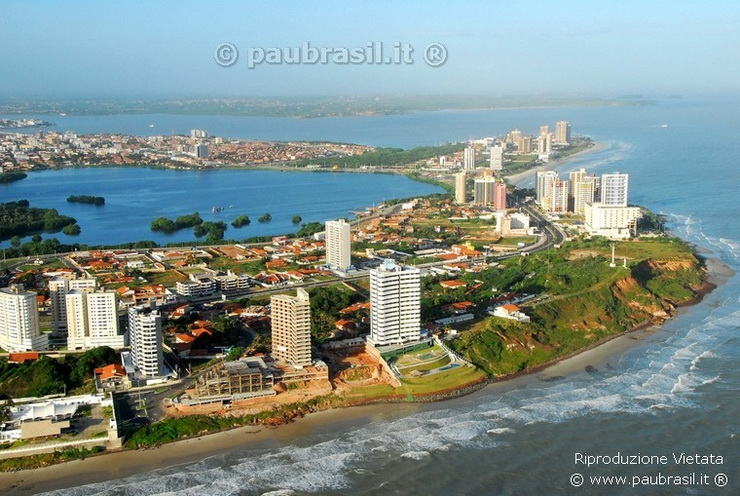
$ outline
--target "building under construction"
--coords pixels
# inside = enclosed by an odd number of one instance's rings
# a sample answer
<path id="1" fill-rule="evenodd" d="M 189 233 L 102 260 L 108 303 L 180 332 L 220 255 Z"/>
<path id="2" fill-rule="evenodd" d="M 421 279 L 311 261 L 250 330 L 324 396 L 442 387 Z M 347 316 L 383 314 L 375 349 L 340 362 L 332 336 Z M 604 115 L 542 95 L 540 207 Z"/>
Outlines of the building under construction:
<path id="1" fill-rule="evenodd" d="M 267 366 L 262 358 L 256 357 L 251 357 L 233 361 L 223 362 L 200 377 L 196 384 L 196 394 L 199 400 L 223 398 L 234 400 L 273 395 L 277 394 L 274 389 L 275 379 L 273 372 Z"/>

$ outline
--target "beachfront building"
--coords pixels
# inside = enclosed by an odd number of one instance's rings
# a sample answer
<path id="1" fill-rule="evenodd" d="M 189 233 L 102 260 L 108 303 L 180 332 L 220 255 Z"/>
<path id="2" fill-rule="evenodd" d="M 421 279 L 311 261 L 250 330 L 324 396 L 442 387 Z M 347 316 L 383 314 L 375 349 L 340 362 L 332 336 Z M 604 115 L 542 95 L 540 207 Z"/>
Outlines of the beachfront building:
<path id="1" fill-rule="evenodd" d="M 371 329 L 369 342 L 374 345 L 400 344 L 419 340 L 421 336 L 420 309 L 420 271 L 415 268 L 398 265 L 392 260 L 385 260 L 381 266 L 371 271 L 370 276 L 370 317 Z"/>
<path id="2" fill-rule="evenodd" d="M 97 287 L 97 281 L 93 278 L 80 278 L 73 274 L 69 275 L 61 275 L 53 277 L 48 284 L 51 303 L 51 312 L 52 336 L 59 337 L 66 337 L 68 332 L 67 325 L 66 294 L 73 290 L 88 291 L 94 291 Z"/>
<path id="3" fill-rule="evenodd" d="M 580 169 L 569 173 L 570 185 L 570 208 L 572 212 L 583 215 L 585 209 L 585 204 L 594 202 L 600 186 L 600 178 L 593 174 L 588 174 L 585 168 Z"/>
<path id="4" fill-rule="evenodd" d="M 197 378 L 195 385 L 197 399 L 194 403 L 206 403 L 208 399 L 236 400 L 267 396 L 273 396 L 277 393 L 273 388 L 276 381 L 273 373 L 261 357 L 247 357 L 239 360 L 222 362 L 211 368 Z"/>
<path id="5" fill-rule="evenodd" d="M 584 214 L 586 204 L 594 202 L 597 185 L 597 182 L 588 177 L 587 177 L 571 185 L 572 191 L 572 200 L 573 202 L 572 211 L 577 214 Z"/>
<path id="6" fill-rule="evenodd" d="M 551 185 L 550 201 L 549 205 L 545 205 L 545 210 L 552 213 L 565 213 L 568 211 L 569 187 L 569 181 L 558 179 L 553 181 Z"/>
<path id="7" fill-rule="evenodd" d="M 617 206 L 626 207 L 628 203 L 628 189 L 629 175 L 616 172 L 609 174 L 604 174 L 601 176 L 600 193 L 600 203 L 605 206 Z"/>
<path id="8" fill-rule="evenodd" d="M 545 211 L 551 213 L 564 213 L 568 211 L 569 203 L 569 181 L 560 179 L 558 175 L 555 171 L 538 171 L 536 177 L 536 203 Z"/>
<path id="9" fill-rule="evenodd" d="M 490 169 L 494 171 L 500 171 L 503 169 L 504 155 L 504 151 L 503 146 L 499 145 L 490 147 L 490 157 L 489 159 Z"/>
<path id="10" fill-rule="evenodd" d="M 603 236 L 613 239 L 625 239 L 637 234 L 637 222 L 641 215 L 641 209 L 638 207 L 604 205 L 600 203 L 586 203 L 585 208 L 585 228 L 590 234 Z"/>
<path id="11" fill-rule="evenodd" d="M 495 307 L 493 311 L 488 313 L 494 316 L 510 320 L 514 320 L 520 322 L 530 322 L 530 317 L 523 313 L 519 307 L 513 304 L 506 304 Z"/>
<path id="12" fill-rule="evenodd" d="M 464 170 L 462 172 L 455 174 L 455 199 L 456 203 L 460 204 L 464 204 L 466 201 L 466 174 Z"/>
<path id="13" fill-rule="evenodd" d="M 67 330 L 67 346 L 69 350 L 82 349 L 88 349 L 100 346 L 107 346 L 118 349 L 125 346 L 125 334 L 119 334 L 117 307 L 117 293 L 113 291 L 98 291 L 90 292 L 79 290 L 71 290 L 66 296 Z"/>
<path id="14" fill-rule="evenodd" d="M 537 144 L 538 158 L 546 161 L 549 157 L 552 150 L 552 139 L 550 134 L 542 135 L 537 138 Z"/>
<path id="15" fill-rule="evenodd" d="M 572 171 L 569 173 L 570 189 L 571 187 L 570 194 L 572 196 L 574 196 L 575 187 L 578 182 L 583 181 L 587 175 L 586 168 L 581 168 L 576 171 Z"/>
<path id="16" fill-rule="evenodd" d="M 509 144 L 514 144 L 512 145 L 518 146 L 521 138 L 522 137 L 522 133 L 519 129 L 515 129 L 513 130 L 507 134 L 506 138 L 506 142 Z"/>
<path id="17" fill-rule="evenodd" d="M 535 189 L 536 195 L 535 200 L 538 205 L 544 209 L 545 203 L 549 202 L 549 198 L 552 193 L 552 185 L 558 178 L 558 174 L 554 171 L 537 171 Z"/>
<path id="18" fill-rule="evenodd" d="M 276 359 L 284 361 L 296 367 L 311 366 L 311 353 L 310 330 L 311 323 L 309 294 L 303 289 L 298 287 L 296 296 L 284 295 L 275 295 L 271 297 L 271 320 L 272 354 Z"/>
<path id="19" fill-rule="evenodd" d="M 344 219 L 340 219 L 335 221 L 326 221 L 325 226 L 326 254 L 326 263 L 330 268 L 345 271 L 351 267 L 351 233 L 350 224 Z"/>
<path id="20" fill-rule="evenodd" d="M 37 296 L 35 292 L 25 290 L 22 285 L 13 285 L 9 287 L 0 289 L 0 348 L 8 352 L 16 352 L 39 351 L 48 349 L 48 335 L 40 333 L 38 317 Z"/>
<path id="21" fill-rule="evenodd" d="M 532 153 L 532 137 L 528 135 L 522 135 L 519 139 L 517 145 L 519 155 L 520 154 L 527 154 Z"/>
<path id="22" fill-rule="evenodd" d="M 162 343 L 162 318 L 156 307 L 147 305 L 129 307 L 128 317 L 130 346 L 131 350 L 130 354 L 133 367 L 145 377 L 163 377 L 165 372 L 164 367 Z"/>
<path id="23" fill-rule="evenodd" d="M 557 121 L 555 129 L 555 139 L 554 143 L 558 145 L 568 145 L 571 140 L 571 129 L 570 125 L 568 121 Z"/>

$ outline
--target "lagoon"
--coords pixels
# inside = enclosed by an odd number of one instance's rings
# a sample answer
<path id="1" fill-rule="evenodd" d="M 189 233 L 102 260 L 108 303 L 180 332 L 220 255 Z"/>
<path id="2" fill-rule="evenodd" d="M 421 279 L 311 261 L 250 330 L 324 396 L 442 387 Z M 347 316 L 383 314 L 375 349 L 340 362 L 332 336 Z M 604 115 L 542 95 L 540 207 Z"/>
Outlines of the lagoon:
<path id="1" fill-rule="evenodd" d="M 341 217 L 354 218 L 352 211 L 379 204 L 385 200 L 443 192 L 439 186 L 418 182 L 400 175 L 320 172 L 283 172 L 268 170 L 177 170 L 130 167 L 98 167 L 30 172 L 25 180 L 0 186 L 0 203 L 27 199 L 33 207 L 55 208 L 62 214 L 76 218 L 83 232 L 78 236 L 67 236 L 61 233 L 43 234 L 44 238 L 55 237 L 65 244 L 112 245 L 148 239 L 162 244 L 195 240 L 192 229 L 185 229 L 169 234 L 150 231 L 150 222 L 160 216 L 172 218 L 197 211 L 205 221 L 223 221 L 229 224 L 239 215 L 248 215 L 253 223 L 237 230 L 230 225 L 225 238 L 240 240 L 250 237 L 294 232 L 299 228 L 290 221 L 295 214 L 301 216 L 304 222 L 321 222 Z M 66 202 L 68 195 L 92 195 L 106 198 L 103 206 Z M 264 212 L 272 215 L 272 222 L 261 224 L 256 221 Z M 212 213 L 213 207 L 222 207 L 222 212 Z M 0 246 L 9 246 L 6 240 Z"/>

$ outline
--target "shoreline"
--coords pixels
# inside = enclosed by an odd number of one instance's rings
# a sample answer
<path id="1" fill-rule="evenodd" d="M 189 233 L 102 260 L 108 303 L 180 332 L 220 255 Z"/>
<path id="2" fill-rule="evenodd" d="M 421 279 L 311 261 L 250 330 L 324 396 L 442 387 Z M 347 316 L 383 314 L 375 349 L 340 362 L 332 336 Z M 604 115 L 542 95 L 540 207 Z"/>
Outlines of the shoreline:
<path id="1" fill-rule="evenodd" d="M 584 156 L 591 153 L 603 150 L 605 147 L 604 143 L 600 141 L 593 141 L 593 146 L 562 158 L 557 158 L 554 160 L 512 175 L 505 176 L 505 179 L 512 185 L 517 186 L 522 182 L 536 175 L 537 172 L 542 171 L 548 171 L 555 170 L 560 167 L 567 164 L 572 159 Z"/>
<path id="2" fill-rule="evenodd" d="M 598 373 L 602 368 L 609 369 L 613 361 L 661 330 L 662 325 L 647 323 L 605 338 L 589 346 L 523 371 L 489 379 L 482 383 L 462 388 L 463 394 L 451 394 L 429 401 L 408 402 L 387 400 L 342 406 L 315 412 L 280 426 L 252 425 L 239 427 L 229 430 L 181 440 L 151 448 L 110 451 L 86 458 L 41 468 L 11 472 L 0 472 L 0 487 L 6 488 L 3 494 L 22 496 L 124 478 L 198 462 L 237 449 L 254 449 L 277 448 L 291 444 L 294 440 L 318 433 L 331 432 L 344 424 L 353 424 L 360 421 L 381 418 L 391 420 L 409 415 L 442 401 L 455 401 L 474 394 L 493 394 L 544 382 L 556 382 L 581 373 Z M 706 275 L 704 283 L 694 299 L 679 306 L 671 319 L 678 317 L 736 274 L 732 269 L 717 258 L 706 258 Z"/>
<path id="3" fill-rule="evenodd" d="M 0 472 L 0 487 L 8 488 L 4 494 L 25 495 L 117 479 L 196 462 L 238 448 L 249 449 L 284 446 L 296 439 L 313 433 L 331 430 L 339 425 L 365 419 L 382 417 L 393 418 L 409 415 L 432 403 L 455 400 L 474 394 L 489 394 L 494 391 L 509 390 L 529 384 L 562 380 L 574 374 L 598 372 L 598 366 L 610 367 L 609 360 L 623 354 L 660 329 L 660 325 L 647 323 L 605 338 L 591 345 L 523 371 L 493 378 L 452 391 L 445 391 L 413 403 L 388 399 L 357 404 L 348 404 L 315 412 L 280 426 L 252 425 L 177 441 L 152 448 L 109 451 L 88 458 L 40 468 L 13 472 Z M 735 274 L 733 270 L 717 258 L 705 258 L 695 246 L 694 251 L 706 266 L 704 283 L 694 299 L 679 306 L 671 319 L 679 316 L 687 307 L 699 303 L 705 295 L 724 283 Z M 518 174 L 517 182 L 535 174 L 537 170 L 552 170 L 567 163 L 570 158 L 603 149 L 603 144 L 597 142 L 594 146 L 570 156 Z"/>

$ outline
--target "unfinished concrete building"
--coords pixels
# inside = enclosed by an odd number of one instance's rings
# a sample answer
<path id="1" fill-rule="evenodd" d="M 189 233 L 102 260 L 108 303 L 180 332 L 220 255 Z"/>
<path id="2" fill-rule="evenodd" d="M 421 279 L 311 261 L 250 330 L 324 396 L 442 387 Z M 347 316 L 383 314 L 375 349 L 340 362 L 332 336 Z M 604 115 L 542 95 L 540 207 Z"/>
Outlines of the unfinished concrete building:
<path id="1" fill-rule="evenodd" d="M 235 361 L 223 362 L 200 377 L 196 384 L 196 392 L 198 400 L 225 398 L 236 400 L 277 394 L 273 388 L 275 381 L 274 375 L 261 358 L 251 357 Z"/>

